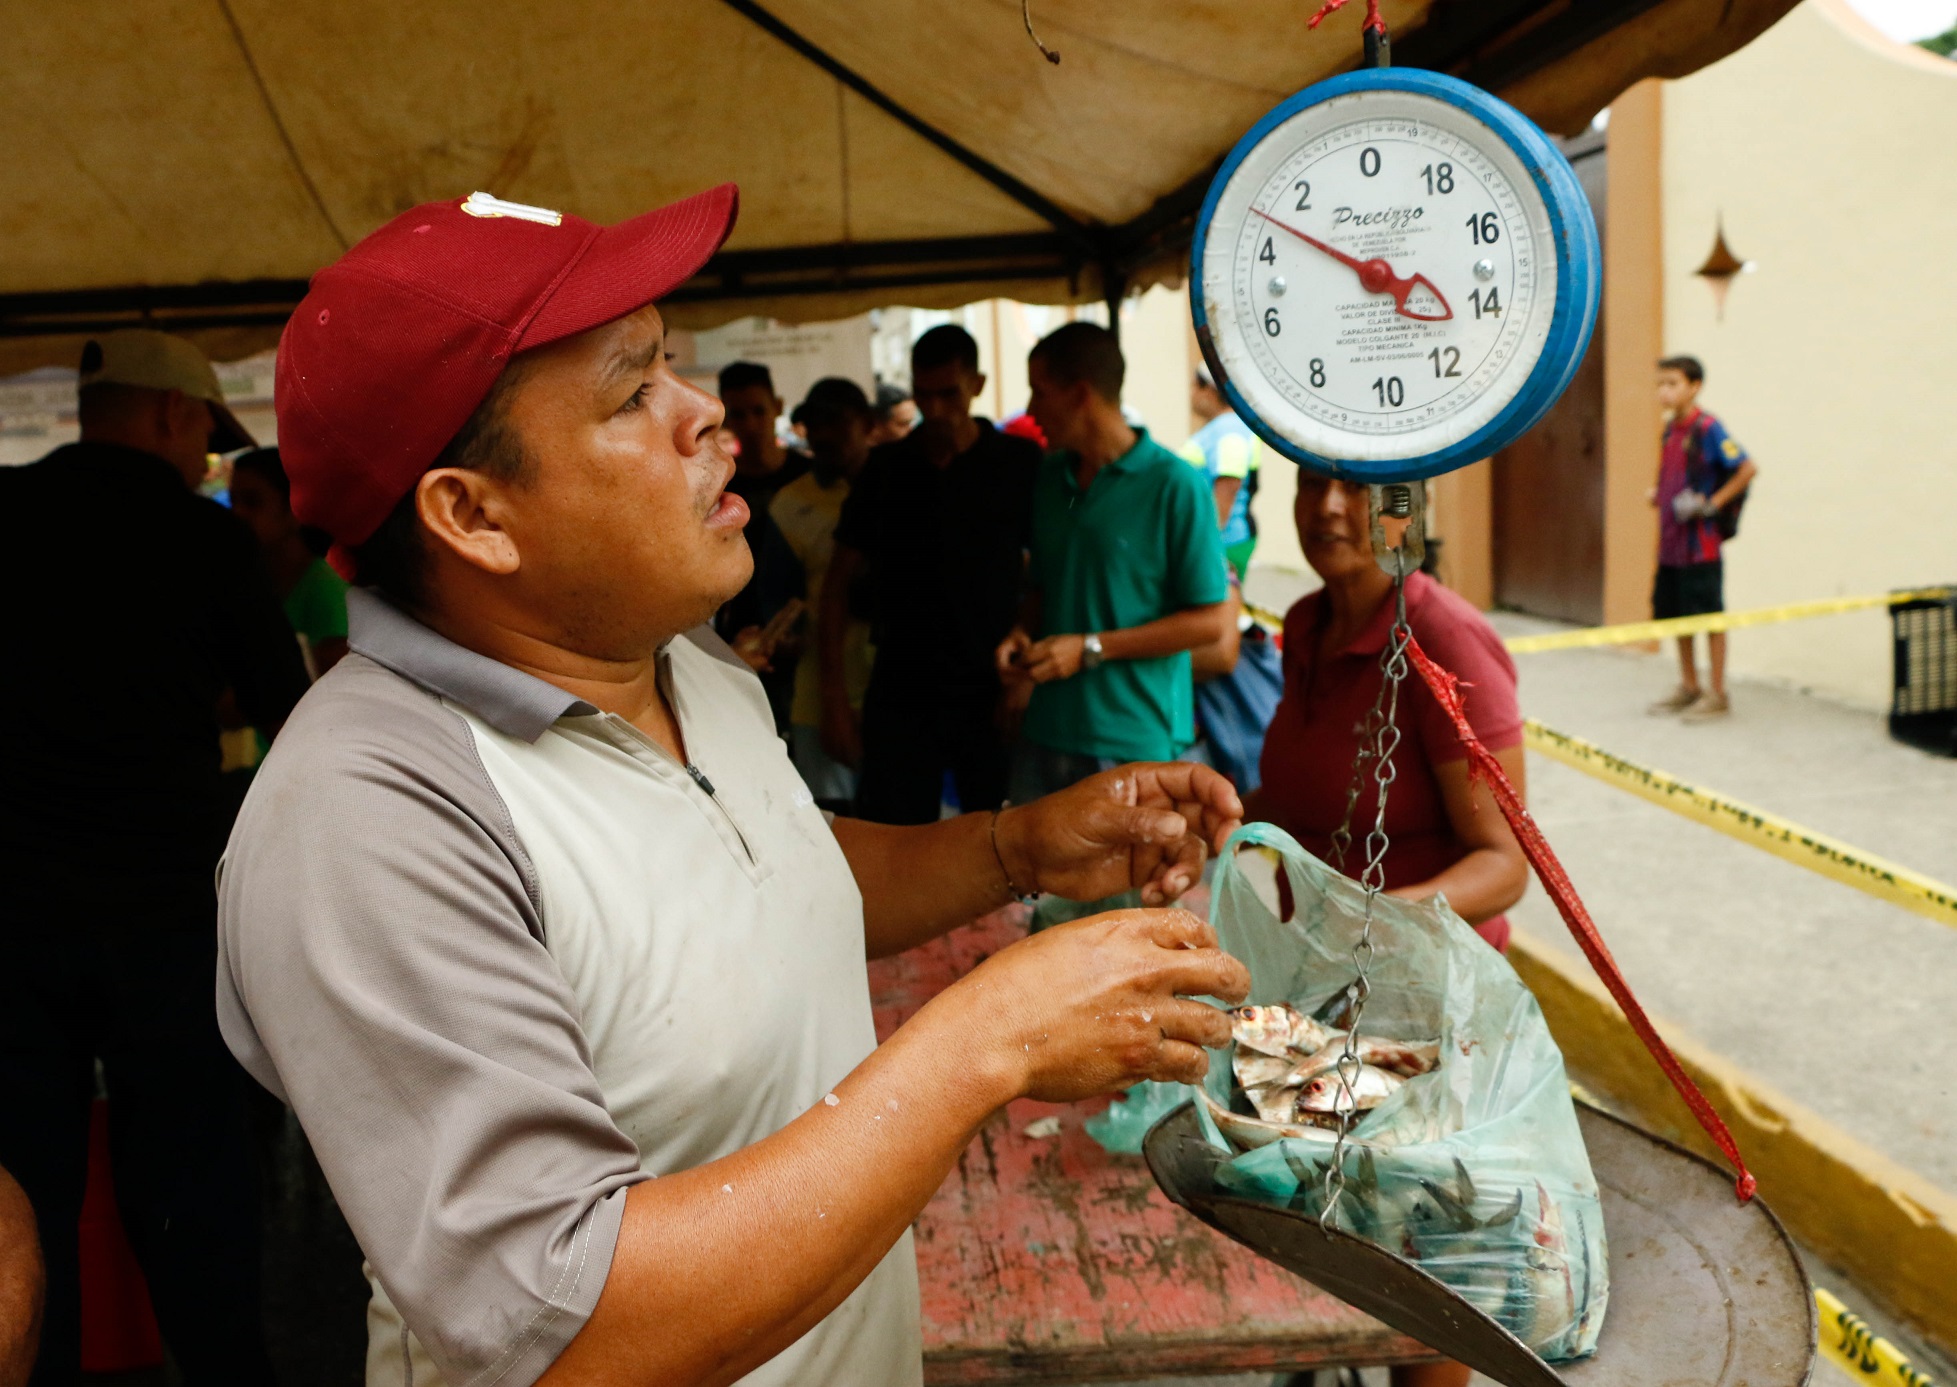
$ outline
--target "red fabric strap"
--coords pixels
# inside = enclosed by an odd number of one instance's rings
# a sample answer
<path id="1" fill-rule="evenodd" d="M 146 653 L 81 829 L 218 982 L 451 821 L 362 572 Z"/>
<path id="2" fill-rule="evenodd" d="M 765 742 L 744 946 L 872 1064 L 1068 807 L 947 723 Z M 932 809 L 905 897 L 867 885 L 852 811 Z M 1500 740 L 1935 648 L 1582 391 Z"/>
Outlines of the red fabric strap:
<path id="1" fill-rule="evenodd" d="M 1752 1198 L 1756 1185 L 1727 1126 L 1660 1036 L 1631 991 L 1564 869 L 1495 757 L 1479 740 L 1466 717 L 1458 679 L 1432 661 L 1409 634 L 1407 656 L 1451 722 L 1470 760 L 1471 776 L 1485 780 L 1527 857 L 1587 959 L 1625 1015 L 1638 1036 L 1702 1126 L 1737 1171 L 1736 1193 L 1742 1204 Z"/>
<path id="2" fill-rule="evenodd" d="M 1380 8 L 1380 0 L 1367 0 L 1367 16 L 1361 30 L 1385 35 L 1387 30 Z M 1315 30 L 1324 19 L 1344 6 L 1347 0 L 1325 0 L 1322 6 L 1308 21 L 1308 28 Z"/>

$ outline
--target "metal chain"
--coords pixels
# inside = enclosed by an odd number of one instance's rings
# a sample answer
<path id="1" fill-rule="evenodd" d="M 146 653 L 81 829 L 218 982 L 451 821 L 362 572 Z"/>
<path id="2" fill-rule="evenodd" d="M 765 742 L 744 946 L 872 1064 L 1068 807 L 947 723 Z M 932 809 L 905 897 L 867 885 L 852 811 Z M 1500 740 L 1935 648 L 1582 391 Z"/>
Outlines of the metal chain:
<path id="1" fill-rule="evenodd" d="M 1402 737 L 1397 718 L 1400 689 L 1410 666 L 1406 652 L 1411 636 L 1405 603 L 1406 554 L 1403 548 L 1394 551 L 1396 568 L 1393 585 L 1394 619 L 1381 658 L 1381 689 L 1364 728 L 1370 740 L 1362 745 L 1343 823 L 1333 842 L 1336 866 L 1350 844 L 1350 829 L 1361 781 L 1359 768 L 1370 762 L 1377 791 L 1373 825 L 1366 839 L 1366 862 L 1359 881 L 1366 892 L 1362 928 L 1351 952 L 1356 975 L 1347 988 L 1346 1042 L 1334 1070 L 1341 1088 L 1335 1105 L 1339 1126 L 1325 1180 L 1325 1203 L 1320 1216 L 1320 1227 L 1330 1229 L 1345 1191 L 1344 1159 L 1348 1136 L 1358 1116 L 1356 1082 L 1363 1066 L 1357 1052 L 1360 1022 L 1370 993 L 1369 969 L 1377 950 L 1371 939 L 1376 901 L 1384 886 L 1384 860 L 1390 844 L 1385 822 L 1388 793 L 1398 774 L 1393 758 Z"/>
<path id="2" fill-rule="evenodd" d="M 1383 679 L 1370 711 L 1355 730 L 1359 747 L 1348 789 L 1342 821 L 1330 840 L 1330 865 L 1342 873 L 1351 847 L 1351 831 L 1360 795 L 1364 785 L 1366 768 L 1370 762 L 1386 711 L 1388 688 L 1387 682 Z"/>

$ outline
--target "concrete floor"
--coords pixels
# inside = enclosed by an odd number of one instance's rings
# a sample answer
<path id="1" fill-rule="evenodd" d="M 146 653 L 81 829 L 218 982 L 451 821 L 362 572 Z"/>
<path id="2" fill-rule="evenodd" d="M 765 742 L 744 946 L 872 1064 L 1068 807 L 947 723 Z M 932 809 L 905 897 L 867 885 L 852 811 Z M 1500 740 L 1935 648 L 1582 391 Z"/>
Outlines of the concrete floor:
<path id="1" fill-rule="evenodd" d="M 1810 1252 L 1802 1253 L 1812 1281 L 1833 1291 L 1853 1312 L 1861 1316 L 1879 1336 L 1888 1340 L 1907 1358 L 1911 1366 L 1937 1384 L 1957 1383 L 1957 1363 L 1906 1328 Z M 1290 1379 L 1263 1374 L 1245 1374 L 1216 1377 L 1166 1379 L 1124 1384 L 1108 1384 L 1104 1387 L 1284 1387 Z M 1809 1387 L 1848 1387 L 1867 1380 L 1858 1374 L 1851 1374 L 1822 1353 L 1817 1353 Z M 1389 1387 L 1389 1374 L 1385 1368 L 1367 1368 L 1358 1373 L 1360 1387 Z M 1477 1374 L 1471 1378 L 1471 1387 L 1500 1387 L 1493 1380 Z M 1324 1372 L 1313 1387 L 1338 1387 L 1331 1372 Z"/>
<path id="2" fill-rule="evenodd" d="M 1957 931 L 1792 865 L 1544 757 L 1529 757 L 1529 802 L 1637 993 L 1650 1010 L 1939 1186 L 1957 1192 Z M 1678 682 L 1674 655 L 1601 648 L 1517 656 L 1524 713 L 1617 754 L 1754 805 L 1947 883 L 1957 883 L 1957 760 L 1929 755 L 1889 740 L 1880 712 L 1851 708 L 1773 684 L 1735 681 L 1731 718 L 1698 727 L 1643 711 Z M 1578 956 L 1566 928 L 1538 888 L 1512 914 L 1534 936 Z M 1251 572 L 1251 599 L 1280 611 L 1317 580 L 1263 568 Z M 1498 612 L 1492 619 L 1505 636 L 1559 629 L 1554 623 Z"/>
<path id="3" fill-rule="evenodd" d="M 1556 762 L 1530 756 L 1530 803 L 1638 993 L 1650 1008 L 1798 1101 L 1946 1189 L 1957 1190 L 1957 1030 L 1949 1004 L 1957 992 L 1957 931 L 1775 858 Z M 1889 740 L 1881 716 L 1763 683 L 1735 683 L 1731 719 L 1697 727 L 1643 712 L 1677 682 L 1672 657 L 1604 650 L 1518 656 L 1523 708 L 1549 726 L 1759 807 L 1945 882 L 1957 881 L 1957 760 L 1928 755 Z M 1573 955 L 1576 948 L 1548 900 L 1537 890 L 1514 913 L 1518 924 Z M 1498 616 L 1507 634 L 1544 624 Z"/>
<path id="4" fill-rule="evenodd" d="M 1529 757 L 1529 802 L 1637 992 L 1652 1011 L 1943 1189 L 1957 1191 L 1957 1046 L 1957 931 L 1798 868 L 1544 757 Z M 1944 882 L 1957 884 L 1957 760 L 1931 756 L 1890 740 L 1880 711 L 1849 707 L 1775 684 L 1735 680 L 1731 718 L 1697 727 L 1644 712 L 1678 681 L 1670 646 L 1658 655 L 1610 648 L 1517 656 L 1524 713 L 1619 755 L 1767 810 Z M 1809 1255 L 1811 1278 L 1834 1292 L 1936 1380 L 1957 1381 L 1953 1364 L 1890 1317 L 1853 1283 Z M 1576 958 L 1576 948 L 1550 902 L 1535 888 L 1512 916 L 1536 937 Z M 1316 581 L 1263 569 L 1252 573 L 1251 600 L 1281 610 Z M 1498 612 L 1491 619 L 1504 636 L 1559 629 L 1554 623 Z M 1840 1387 L 1849 1376 L 1821 1358 L 1814 1381 Z"/>
<path id="5" fill-rule="evenodd" d="M 1639 994 L 1653 1011 L 1942 1188 L 1957 1190 L 1957 1031 L 1949 1000 L 1957 997 L 1957 932 L 1762 853 L 1564 766 L 1530 756 L 1530 804 Z M 1889 740 L 1880 713 L 1842 706 L 1775 685 L 1735 682 L 1733 717 L 1721 724 L 1691 726 L 1643 712 L 1677 683 L 1676 661 L 1669 649 L 1660 656 L 1613 650 L 1544 653 L 1517 657 L 1525 713 L 1613 752 L 1755 805 L 1946 882 L 1957 882 L 1957 761 L 1930 756 Z M 1935 1381 L 1957 1382 L 1957 1366 L 1888 1315 L 1848 1279 L 1808 1253 L 1810 1278 L 1834 1292 Z M 1521 926 L 1574 957 L 1577 952 L 1553 906 L 1535 889 L 1513 914 Z M 1252 574 L 1251 600 L 1281 610 L 1313 583 L 1261 569 Z M 1505 636 L 1558 629 L 1551 623 L 1499 612 L 1492 619 Z M 1174 1387 L 1268 1387 L 1268 1375 L 1178 1380 Z M 1846 1387 L 1855 1379 L 1824 1357 L 1816 1357 L 1814 1387 Z M 1364 1371 L 1362 1387 L 1387 1387 L 1386 1372 Z"/>

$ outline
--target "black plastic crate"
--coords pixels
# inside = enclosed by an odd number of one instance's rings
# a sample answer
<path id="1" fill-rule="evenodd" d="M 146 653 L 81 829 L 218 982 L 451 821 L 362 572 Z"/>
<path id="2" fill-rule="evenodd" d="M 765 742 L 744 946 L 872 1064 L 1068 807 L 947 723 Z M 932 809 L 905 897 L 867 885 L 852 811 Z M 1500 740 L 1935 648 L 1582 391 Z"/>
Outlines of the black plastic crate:
<path id="1" fill-rule="evenodd" d="M 1955 586 L 1947 597 L 1909 600 L 1891 605 L 1894 652 L 1894 684 L 1889 729 L 1894 739 L 1941 755 L 1957 756 L 1957 590 Z"/>

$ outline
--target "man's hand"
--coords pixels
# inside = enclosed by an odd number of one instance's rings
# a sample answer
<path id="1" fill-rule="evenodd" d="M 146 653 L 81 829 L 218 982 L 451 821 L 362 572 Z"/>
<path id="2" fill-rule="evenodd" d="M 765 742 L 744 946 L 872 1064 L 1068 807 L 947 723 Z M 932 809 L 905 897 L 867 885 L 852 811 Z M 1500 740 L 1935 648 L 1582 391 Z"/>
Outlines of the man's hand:
<path id="1" fill-rule="evenodd" d="M 1206 851 L 1218 851 L 1242 822 L 1243 805 L 1227 779 L 1208 767 L 1181 762 L 1130 764 L 1096 775 L 1060 792 L 1002 812 L 996 825 L 999 853 L 1016 887 L 1051 891 L 1075 900 L 1091 900 L 1138 888 L 1146 904 L 1160 904 L 1176 899 L 1199 879 Z"/>
<path id="2" fill-rule="evenodd" d="M 765 642 L 762 626 L 747 626 L 736 634 L 730 642 L 731 649 L 756 674 L 772 672 L 772 648 Z"/>
<path id="3" fill-rule="evenodd" d="M 1033 643 L 1024 628 L 1015 627 L 995 649 L 995 666 L 1004 685 L 1009 686 L 1029 683 L 1024 658 Z"/>
<path id="4" fill-rule="evenodd" d="M 1208 925 L 1181 911 L 1127 911 L 1062 925 L 1002 950 L 934 998 L 808 1110 L 774 1133 L 717 1160 L 632 1185 L 597 1307 L 538 1387 L 612 1387 L 625 1384 L 729 1384 L 745 1378 L 839 1306 L 912 1224 L 993 1113 L 1018 1096 L 1063 1102 L 1123 1089 L 1145 1079 L 1196 1081 L 1207 1072 L 1205 1048 L 1229 1040 L 1228 1014 L 1187 997 L 1245 998 L 1250 980 L 1242 964 L 1219 951 Z"/>
<path id="5" fill-rule="evenodd" d="M 1085 648 L 1085 635 L 1070 633 L 1051 636 L 1032 644 L 1025 650 L 1022 661 L 1030 678 L 1036 683 L 1046 683 L 1073 677 L 1080 672 Z"/>
<path id="6" fill-rule="evenodd" d="M 805 611 L 805 604 L 798 598 L 789 600 L 765 626 L 752 626 L 742 629 L 730 643 L 732 650 L 756 673 L 771 672 L 773 659 L 779 649 L 784 645 Z"/>
<path id="7" fill-rule="evenodd" d="M 1674 495 L 1671 503 L 1675 519 L 1681 523 L 1708 517 L 1714 513 L 1707 497 L 1688 489 Z"/>
<path id="8" fill-rule="evenodd" d="M 1209 1067 L 1204 1047 L 1220 1047 L 1231 1039 L 1227 1013 L 1188 997 L 1209 995 L 1236 1003 L 1248 995 L 1249 973 L 1238 960 L 1220 951 L 1210 925 L 1185 911 L 1128 909 L 1051 928 L 1002 950 L 932 1001 L 917 1019 L 981 1050 L 985 1061 L 1004 1065 L 1008 1092 L 1052 1102 L 1074 1101 L 1127 1088 L 1138 1081 L 1200 1082 Z"/>

